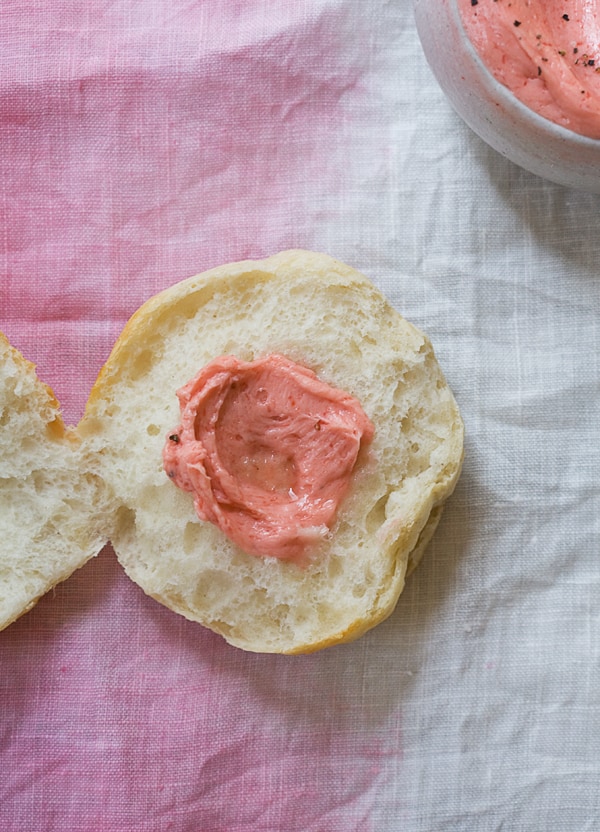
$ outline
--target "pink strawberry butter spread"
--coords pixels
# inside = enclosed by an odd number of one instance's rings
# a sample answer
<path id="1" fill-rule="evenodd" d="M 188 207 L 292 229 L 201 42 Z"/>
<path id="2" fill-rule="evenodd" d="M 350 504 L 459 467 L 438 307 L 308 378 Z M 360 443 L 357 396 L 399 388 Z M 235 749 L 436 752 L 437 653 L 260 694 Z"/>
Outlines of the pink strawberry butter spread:
<path id="1" fill-rule="evenodd" d="M 566 128 L 591 138 L 600 138 L 600 2 L 596 0 L 457 0 L 465 30 L 483 61 L 494 76 L 528 107 L 544 117 Z"/>
<path id="2" fill-rule="evenodd" d="M 272 354 L 247 363 L 232 356 L 221 356 L 210 362 L 195 377 L 177 392 L 181 411 L 181 425 L 168 436 L 163 453 L 164 470 L 178 487 L 193 494 L 196 511 L 200 518 L 215 524 L 247 554 L 301 562 L 315 545 L 327 535 L 348 488 L 361 446 L 371 441 L 375 429 L 357 400 L 352 396 L 319 380 L 314 372 L 280 355 Z"/>

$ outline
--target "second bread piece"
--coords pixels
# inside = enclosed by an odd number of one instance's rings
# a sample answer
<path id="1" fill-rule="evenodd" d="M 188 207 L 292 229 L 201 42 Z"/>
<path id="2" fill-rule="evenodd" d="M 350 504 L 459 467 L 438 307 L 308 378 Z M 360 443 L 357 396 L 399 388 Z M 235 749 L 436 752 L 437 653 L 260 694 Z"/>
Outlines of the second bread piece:
<path id="1" fill-rule="evenodd" d="M 99 552 L 108 539 L 101 529 L 106 529 L 111 514 L 105 499 L 104 485 L 87 469 L 76 433 L 65 427 L 60 414 L 59 406 L 51 390 L 38 379 L 34 366 L 12 347 L 4 335 L 0 332 L 0 630 L 31 608 L 41 596 Z"/>
<path id="2" fill-rule="evenodd" d="M 426 336 L 404 320 L 362 274 L 324 255 L 292 250 L 262 261 L 249 261 L 220 267 L 180 283 L 148 301 L 131 319 L 115 346 L 92 391 L 80 430 L 89 453 L 97 454 L 99 475 L 112 487 L 119 508 L 111 541 L 125 570 L 149 595 L 177 612 L 216 631 L 237 647 L 260 652 L 301 653 L 354 639 L 387 617 L 396 605 L 409 566 L 417 562 L 438 521 L 442 504 L 454 488 L 462 463 L 463 429 L 458 409 Z M 217 355 L 233 355 L 246 362 L 276 352 L 314 371 L 321 380 L 355 396 L 376 428 L 373 441 L 353 476 L 351 486 L 329 535 L 308 566 L 246 554 L 214 526 L 197 518 L 191 495 L 176 488 L 165 474 L 161 456 L 166 436 L 180 420 L 176 391 Z"/>

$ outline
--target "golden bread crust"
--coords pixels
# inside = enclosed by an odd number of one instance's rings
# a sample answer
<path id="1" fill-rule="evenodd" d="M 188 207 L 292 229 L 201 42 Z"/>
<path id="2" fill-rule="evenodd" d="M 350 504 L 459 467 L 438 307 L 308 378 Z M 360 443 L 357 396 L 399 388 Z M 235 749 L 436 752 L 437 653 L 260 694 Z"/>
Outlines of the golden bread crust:
<path id="1" fill-rule="evenodd" d="M 145 302 L 126 325 L 92 391 L 79 429 L 90 456 L 98 460 L 98 474 L 112 487 L 118 510 L 111 541 L 127 574 L 152 597 L 177 612 L 212 629 L 234 645 L 255 652 L 306 653 L 356 638 L 391 614 L 403 588 L 407 572 L 416 566 L 460 473 L 463 451 L 463 426 L 458 409 L 426 336 L 402 318 L 363 274 L 323 254 L 293 250 L 262 260 L 227 264 L 181 282 Z M 245 554 L 218 530 L 195 515 L 191 494 L 179 492 L 168 480 L 160 464 L 165 435 L 179 421 L 175 391 L 218 355 L 231 354 L 246 362 L 275 351 L 313 370 L 321 379 L 357 397 L 376 428 L 373 445 L 364 456 L 331 535 L 308 568 Z"/>

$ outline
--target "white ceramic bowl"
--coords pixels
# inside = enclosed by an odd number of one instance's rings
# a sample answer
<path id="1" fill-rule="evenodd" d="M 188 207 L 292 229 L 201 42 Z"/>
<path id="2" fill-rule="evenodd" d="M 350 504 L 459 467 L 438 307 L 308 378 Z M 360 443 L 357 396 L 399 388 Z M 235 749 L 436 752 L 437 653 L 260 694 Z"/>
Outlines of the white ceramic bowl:
<path id="1" fill-rule="evenodd" d="M 460 116 L 489 145 L 516 164 L 533 173 L 560 184 L 600 194 L 600 140 L 588 138 L 568 130 L 540 116 L 523 104 L 488 71 L 465 32 L 456 0 L 415 0 L 414 9 L 417 28 L 426 58 L 441 87 Z"/>

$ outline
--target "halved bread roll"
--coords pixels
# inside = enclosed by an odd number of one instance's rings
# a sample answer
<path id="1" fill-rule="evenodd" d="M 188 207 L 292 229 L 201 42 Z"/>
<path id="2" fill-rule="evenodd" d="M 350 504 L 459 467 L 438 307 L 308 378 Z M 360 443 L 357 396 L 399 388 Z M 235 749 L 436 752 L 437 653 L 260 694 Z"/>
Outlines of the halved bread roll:
<path id="1" fill-rule="evenodd" d="M 403 588 L 407 569 L 415 566 L 438 522 L 444 500 L 452 493 L 463 461 L 463 427 L 457 406 L 426 336 L 403 319 L 364 275 L 324 255 L 291 250 L 262 261 L 248 261 L 219 267 L 180 283 L 147 301 L 129 321 L 92 389 L 83 420 L 78 427 L 87 458 L 96 460 L 96 475 L 111 487 L 117 509 L 110 539 L 127 574 L 158 602 L 218 633 L 235 646 L 257 652 L 304 653 L 356 638 L 391 614 Z M 316 373 L 318 379 L 356 397 L 375 428 L 373 439 L 358 459 L 349 488 L 331 529 L 306 566 L 272 557 L 247 554 L 218 528 L 195 513 L 192 495 L 175 487 L 163 470 L 163 445 L 180 418 L 176 392 L 217 356 L 230 355 L 246 362 L 277 353 Z"/>
<path id="2" fill-rule="evenodd" d="M 12 347 L 4 335 L 0 332 L 0 630 L 33 607 L 40 597 L 99 552 L 108 539 L 105 527 L 110 518 L 110 511 L 102 512 L 106 491 L 100 480 L 87 469 L 78 438 L 74 431 L 66 428 L 60 415 L 59 405 L 50 389 L 38 379 L 34 366 Z"/>

